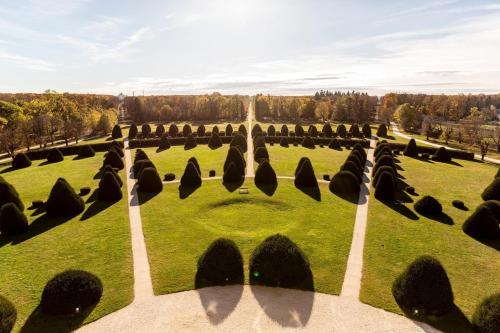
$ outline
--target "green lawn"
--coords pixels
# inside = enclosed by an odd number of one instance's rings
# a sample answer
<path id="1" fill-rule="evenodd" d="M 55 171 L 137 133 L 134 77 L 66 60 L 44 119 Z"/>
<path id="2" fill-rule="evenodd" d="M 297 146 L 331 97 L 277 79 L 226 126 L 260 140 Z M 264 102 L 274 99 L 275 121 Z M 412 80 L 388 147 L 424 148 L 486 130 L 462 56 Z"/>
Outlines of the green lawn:
<path id="1" fill-rule="evenodd" d="M 420 255 L 432 255 L 442 262 L 450 278 L 454 292 L 456 305 L 470 318 L 476 306 L 483 298 L 500 290 L 498 279 L 500 272 L 500 253 L 495 249 L 479 242 L 464 234 L 461 228 L 464 221 L 482 201 L 480 195 L 483 190 L 492 180 L 497 169 L 489 165 L 471 161 L 455 160 L 461 165 L 427 162 L 405 157 L 398 157 L 404 170 L 399 172 L 405 177 L 404 181 L 415 188 L 420 197 L 424 195 L 432 195 L 442 203 L 444 212 L 454 221 L 452 225 L 436 221 L 422 216 L 413 211 L 413 203 L 406 204 L 407 212 L 399 213 L 372 197 L 370 202 L 368 227 L 365 246 L 361 301 L 395 312 L 402 313 L 392 297 L 391 286 L 396 276 L 405 269 L 410 262 Z M 466 212 L 454 208 L 451 204 L 453 199 L 463 200 L 470 210 Z M 419 196 L 412 199 L 418 200 Z"/>
<path id="2" fill-rule="evenodd" d="M 82 321 L 89 322 L 128 305 L 133 300 L 133 275 L 126 191 L 124 187 L 124 199 L 101 211 L 98 205 L 88 203 L 84 214 L 58 225 L 55 219 L 48 218 L 43 214 L 34 215 L 36 211 L 25 209 L 25 213 L 33 225 L 27 233 L 16 238 L 10 243 L 0 237 L 0 293 L 12 301 L 18 312 L 18 316 L 15 331 L 19 331 L 29 316 L 33 313 L 25 328 L 26 331 L 49 332 L 67 331 L 69 325 L 79 325 Z M 34 311 L 38 306 L 43 288 L 47 281 L 56 274 L 70 268 L 87 270 L 99 276 L 104 285 L 104 293 L 100 302 L 87 318 L 75 317 L 65 322 L 57 317 L 45 317 Z M 103 154 L 99 152 L 94 158 L 75 160 L 71 157 L 66 157 L 64 161 L 56 164 L 46 164 L 42 161 L 35 161 L 31 167 L 1 174 L 4 178 L 15 186 L 26 206 L 30 207 L 32 200 L 46 200 L 52 186 L 59 176 L 65 177 L 78 192 L 79 188 L 85 186 L 97 187 L 98 180 L 94 176 L 102 164 Z M 126 175 L 121 172 L 122 180 Z"/>
<path id="3" fill-rule="evenodd" d="M 322 200 L 318 202 L 294 187 L 293 180 L 281 180 L 273 197 L 268 197 L 255 187 L 252 180 L 247 180 L 243 186 L 248 187 L 250 194 L 242 195 L 237 191 L 230 193 L 223 186 L 220 180 L 204 181 L 203 186 L 186 199 L 179 199 L 178 184 L 167 184 L 160 194 L 141 205 L 142 222 L 148 251 L 155 294 L 162 294 L 193 289 L 197 259 L 213 240 L 219 237 L 225 237 L 234 240 L 241 250 L 246 266 L 252 250 L 267 237 L 280 232 L 289 237 L 301 247 L 309 258 L 314 278 L 315 290 L 326 293 L 339 294 L 341 288 L 351 241 L 356 205 L 338 198 L 330 193 L 326 184 L 320 184 Z M 248 270 L 245 266 L 245 276 Z"/>

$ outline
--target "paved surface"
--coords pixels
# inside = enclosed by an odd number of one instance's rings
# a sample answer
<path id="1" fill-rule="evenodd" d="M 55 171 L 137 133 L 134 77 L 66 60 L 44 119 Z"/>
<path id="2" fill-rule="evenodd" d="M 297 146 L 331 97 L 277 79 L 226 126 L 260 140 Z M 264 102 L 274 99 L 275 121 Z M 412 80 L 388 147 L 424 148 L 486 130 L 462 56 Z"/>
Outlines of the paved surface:
<path id="1" fill-rule="evenodd" d="M 251 99 L 249 103 L 248 114 L 247 121 L 248 119 L 247 141 L 247 158 L 246 167 L 247 165 L 246 176 L 250 177 L 254 176 L 254 163 L 253 144 L 253 140 L 251 132 L 252 131 L 253 109 L 253 99 Z"/>
<path id="2" fill-rule="evenodd" d="M 364 247 L 368 213 L 368 207 L 372 172 L 374 156 L 374 148 L 377 140 L 372 136 L 367 154 L 364 173 L 366 181 L 361 184 L 356 215 L 352 241 L 343 284 L 341 292 L 341 296 L 355 299 L 359 299 L 359 295 L 361 286 Z"/>

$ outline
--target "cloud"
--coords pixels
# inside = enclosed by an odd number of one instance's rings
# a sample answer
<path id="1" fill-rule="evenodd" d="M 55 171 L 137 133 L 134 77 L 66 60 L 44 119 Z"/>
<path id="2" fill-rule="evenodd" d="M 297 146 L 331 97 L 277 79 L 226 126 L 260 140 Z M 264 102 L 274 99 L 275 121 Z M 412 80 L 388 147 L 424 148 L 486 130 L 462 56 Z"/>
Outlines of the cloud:
<path id="1" fill-rule="evenodd" d="M 433 2 L 422 4 L 424 5 L 417 6 L 393 13 L 386 16 L 386 19 L 390 20 L 393 19 L 398 19 L 405 18 L 411 16 L 428 13 L 429 11 L 433 11 L 439 8 L 449 6 L 460 2 L 460 0 L 443 0 L 441 1 L 431 1 Z"/>
<path id="2" fill-rule="evenodd" d="M 43 60 L 30 57 L 27 57 L 1 50 L 0 49 L 0 60 L 8 62 L 13 64 L 19 67 L 39 71 L 50 71 L 54 70 L 54 66 L 51 64 Z"/>

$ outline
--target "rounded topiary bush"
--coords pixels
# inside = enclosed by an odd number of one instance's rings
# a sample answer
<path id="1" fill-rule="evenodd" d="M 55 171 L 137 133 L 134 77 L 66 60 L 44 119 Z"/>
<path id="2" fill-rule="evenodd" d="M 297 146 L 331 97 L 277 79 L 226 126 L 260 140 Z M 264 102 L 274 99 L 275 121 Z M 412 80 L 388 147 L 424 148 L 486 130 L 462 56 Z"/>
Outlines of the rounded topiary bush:
<path id="1" fill-rule="evenodd" d="M 95 150 L 89 145 L 83 145 L 79 148 L 78 153 L 78 157 L 81 158 L 85 158 L 94 157 L 95 155 Z"/>
<path id="2" fill-rule="evenodd" d="M 176 124 L 174 123 L 169 126 L 168 136 L 169 135 L 171 137 L 177 137 L 179 132 L 179 130 Z"/>
<path id="3" fill-rule="evenodd" d="M 199 125 L 196 132 L 198 137 L 202 137 L 205 136 L 206 130 L 205 126 L 203 125 L 205 124 L 200 124 L 202 125 Z"/>
<path id="4" fill-rule="evenodd" d="M 311 136 L 308 136 L 304 137 L 301 143 L 302 146 L 309 149 L 313 149 L 315 148 L 315 144 L 314 141 Z"/>
<path id="5" fill-rule="evenodd" d="M 160 177 L 156 169 L 151 167 L 145 167 L 142 171 L 138 180 L 138 191 L 150 193 L 157 193 L 162 191 L 163 185 Z"/>
<path id="6" fill-rule="evenodd" d="M 362 132 L 365 138 L 371 138 L 371 128 L 370 124 L 366 123 L 365 123 L 362 128 Z"/>
<path id="7" fill-rule="evenodd" d="M 112 130 L 112 137 L 113 139 L 117 139 L 122 138 L 122 134 L 121 127 L 119 125 L 115 125 Z"/>
<path id="8" fill-rule="evenodd" d="M 484 299 L 481 303 L 476 309 L 472 317 L 472 324 L 475 330 L 480 333 L 496 333 L 500 332 L 500 293 L 496 293 Z"/>
<path id="9" fill-rule="evenodd" d="M 454 303 L 454 299 L 451 285 L 445 270 L 438 260 L 429 256 L 422 256 L 413 261 L 402 274 L 397 277 L 392 286 L 392 293 L 396 301 L 403 311 L 408 313 L 422 315 L 442 315 L 447 313 L 453 309 Z"/>
<path id="10" fill-rule="evenodd" d="M 308 158 L 302 159 L 299 163 L 300 169 L 298 166 L 296 173 L 294 182 L 295 186 L 300 188 L 303 187 L 307 188 L 308 187 L 317 187 L 318 185 L 316 177 L 310 160 Z"/>
<path id="11" fill-rule="evenodd" d="M 165 127 L 161 124 L 156 127 L 155 134 L 156 136 L 161 138 L 165 133 Z"/>
<path id="12" fill-rule="evenodd" d="M 246 136 L 248 135 L 247 130 L 244 124 L 240 124 L 238 128 L 238 134 L 240 134 L 245 137 Z"/>
<path id="13" fill-rule="evenodd" d="M 180 181 L 180 185 L 183 187 L 200 187 L 202 183 L 202 180 L 200 174 L 196 165 L 191 161 L 187 163 L 185 170 L 182 176 Z"/>
<path id="14" fill-rule="evenodd" d="M 361 155 L 363 162 L 367 157 L 367 155 L 365 150 L 362 145 L 358 142 L 353 147 L 353 151 L 357 152 Z"/>
<path id="15" fill-rule="evenodd" d="M 255 161 L 259 163 L 261 163 L 265 160 L 269 161 L 269 154 L 266 148 L 264 147 L 258 147 L 255 152 L 254 157 Z"/>
<path id="16" fill-rule="evenodd" d="M 442 147 L 439 147 L 436 152 L 432 155 L 432 159 L 433 161 L 444 162 L 446 163 L 451 162 L 451 157 L 448 152 L 446 148 Z"/>
<path id="17" fill-rule="evenodd" d="M 387 128 L 386 124 L 383 123 L 378 127 L 377 132 L 377 136 L 380 137 L 387 137 Z"/>
<path id="18" fill-rule="evenodd" d="M 32 163 L 28 156 L 24 153 L 19 153 L 15 155 L 12 161 L 12 167 L 16 169 L 26 168 L 27 167 L 31 166 Z"/>
<path id="19" fill-rule="evenodd" d="M 146 123 L 147 124 L 143 124 L 141 130 L 141 134 L 143 138 L 148 138 L 150 136 L 151 132 L 151 127 L 150 125 Z"/>
<path id="20" fill-rule="evenodd" d="M 489 207 L 493 205 L 491 205 L 484 203 L 477 208 L 467 219 L 462 226 L 462 230 L 468 235 L 476 239 L 494 240 L 500 237 L 500 226 L 499 228 L 500 219 L 498 214 L 498 210 L 500 210 L 500 203 L 494 201 L 493 204 L 497 205 L 496 212 L 494 207 Z"/>
<path id="21" fill-rule="evenodd" d="M 340 124 L 337 128 L 337 130 L 336 132 L 339 137 L 344 138 L 345 138 L 347 134 L 347 130 L 344 124 Z"/>
<path id="22" fill-rule="evenodd" d="M 339 140 L 335 138 L 333 138 L 329 143 L 328 148 L 338 150 L 342 149 L 341 148 L 341 146 Z"/>
<path id="23" fill-rule="evenodd" d="M 223 183 L 231 184 L 234 183 L 238 183 L 242 181 L 244 177 L 245 168 L 244 170 L 240 166 L 233 162 L 230 162 L 226 168 L 224 169 L 223 178 Z"/>
<path id="24" fill-rule="evenodd" d="M 394 171 L 395 174 L 397 171 L 396 165 L 392 156 L 386 155 L 382 155 L 376 162 L 375 169 L 377 169 L 383 166 L 387 166 L 391 167 Z"/>
<path id="25" fill-rule="evenodd" d="M 104 173 L 109 172 L 111 172 L 115 177 L 115 178 L 120 186 L 121 187 L 123 186 L 123 182 L 119 175 L 117 171 L 110 166 L 108 165 L 106 165 L 101 171 L 101 175 L 104 175 Z"/>
<path id="26" fill-rule="evenodd" d="M 225 171 L 228 167 L 230 163 L 234 163 L 238 168 L 239 170 L 243 170 L 243 174 L 246 167 L 246 163 L 243 156 L 242 152 L 236 147 L 230 147 L 224 164 L 224 169 Z"/>
<path id="27" fill-rule="evenodd" d="M 234 131 L 232 126 L 231 124 L 227 124 L 225 130 L 226 136 L 232 136 L 233 132 Z"/>
<path id="28" fill-rule="evenodd" d="M 416 202 L 414 205 L 415 210 L 419 213 L 423 215 L 428 215 L 433 216 L 440 215 L 442 212 L 442 206 L 437 199 L 431 196 L 427 195 L 426 195 Z"/>
<path id="29" fill-rule="evenodd" d="M 358 196 L 360 188 L 359 178 L 352 172 L 348 170 L 343 170 L 334 175 L 331 180 L 329 186 L 330 191 L 342 197 L 354 199 Z"/>
<path id="30" fill-rule="evenodd" d="M 137 125 L 135 124 L 136 123 L 132 124 L 129 130 L 129 134 L 128 135 L 129 139 L 135 139 L 137 137 L 138 131 Z"/>
<path id="31" fill-rule="evenodd" d="M 364 168 L 364 160 L 356 151 L 352 151 L 349 155 L 346 160 L 346 162 L 352 162 L 360 169 L 361 173 L 363 172 Z"/>
<path id="32" fill-rule="evenodd" d="M 9 236 L 25 232 L 28 228 L 28 221 L 26 217 L 14 203 L 10 202 L 5 204 L 0 207 L 0 234 Z"/>
<path id="33" fill-rule="evenodd" d="M 288 139 L 286 137 L 282 137 L 280 140 L 280 146 L 283 147 L 288 148 L 289 146 Z"/>
<path id="34" fill-rule="evenodd" d="M 254 138 L 263 134 L 263 131 L 260 125 L 258 123 L 254 125 L 251 131 L 252 138 Z"/>
<path id="35" fill-rule="evenodd" d="M 247 141 L 245 137 L 241 134 L 238 134 L 232 138 L 230 145 L 230 147 L 238 147 L 241 153 L 246 153 L 247 151 Z"/>
<path id="36" fill-rule="evenodd" d="M 303 127 L 299 124 L 296 124 L 295 127 L 295 136 L 299 137 L 303 137 L 304 135 L 304 131 Z"/>
<path id="37" fill-rule="evenodd" d="M 195 137 L 191 134 L 187 137 L 184 147 L 184 150 L 189 150 L 195 148 L 197 145 Z"/>
<path id="38" fill-rule="evenodd" d="M 79 214 L 84 211 L 85 205 L 82 199 L 75 191 L 67 181 L 63 178 L 59 178 L 56 182 L 52 188 L 45 206 L 46 206 L 46 211 L 49 216 L 57 217 L 62 216 L 73 216 Z"/>
<path id="39" fill-rule="evenodd" d="M 275 125 L 270 125 L 267 130 L 268 136 L 275 136 L 276 134 L 276 130 L 274 126 Z"/>
<path id="40" fill-rule="evenodd" d="M 288 136 L 289 134 L 289 130 L 286 124 L 283 124 L 281 128 L 281 132 L 280 130 L 282 136 Z"/>
<path id="41" fill-rule="evenodd" d="M 15 324 L 17 317 L 17 312 L 13 304 L 9 300 L 4 297 L 0 295 L 0 333 L 7 333 L 11 332 Z"/>
<path id="42" fill-rule="evenodd" d="M 375 198 L 382 200 L 394 200 L 396 193 L 396 185 L 394 176 L 391 172 L 383 171 L 380 176 L 375 187 Z"/>
<path id="43" fill-rule="evenodd" d="M 495 178 L 491 184 L 487 187 L 486 188 L 481 195 L 482 199 L 486 201 L 489 200 L 500 200 L 500 178 Z"/>
<path id="44" fill-rule="evenodd" d="M 362 179 L 362 172 L 358 165 L 354 162 L 350 161 L 346 161 L 341 167 L 340 170 L 343 171 L 349 171 L 353 173 L 356 177 L 358 184 L 361 183 Z"/>
<path id="45" fill-rule="evenodd" d="M 213 150 L 218 148 L 222 147 L 223 144 L 220 138 L 218 133 L 212 133 L 212 134 L 208 143 L 208 147 Z"/>
<path id="46" fill-rule="evenodd" d="M 20 198 L 18 193 L 14 187 L 14 186 L 9 183 L 2 177 L 0 177 L 0 207 L 7 203 L 11 202 L 14 203 L 22 212 L 24 209 L 24 205 L 21 199 Z"/>
<path id="47" fill-rule="evenodd" d="M 158 148 L 161 150 L 166 150 L 171 148 L 171 144 L 169 139 L 168 136 L 169 135 L 163 134 L 161 137 Z"/>
<path id="48" fill-rule="evenodd" d="M 174 181 L 175 179 L 175 174 L 171 173 L 168 173 L 164 175 L 164 181 L 170 182 L 168 181 Z"/>
<path id="49" fill-rule="evenodd" d="M 99 278 L 91 273 L 80 270 L 68 270 L 58 274 L 47 283 L 42 293 L 40 305 L 43 313 L 51 315 L 70 315 L 94 305 L 100 301 L 103 291 L 103 285 Z"/>
<path id="50" fill-rule="evenodd" d="M 329 122 L 323 126 L 322 133 L 323 133 L 325 137 L 332 137 L 333 135 L 333 130 Z"/>
<path id="51" fill-rule="evenodd" d="M 277 183 L 277 177 L 275 172 L 268 160 L 265 160 L 261 163 L 260 163 L 257 169 L 255 174 L 254 181 L 256 185 L 276 185 Z"/>
<path id="52" fill-rule="evenodd" d="M 362 136 L 360 134 L 359 125 L 357 124 L 352 124 L 349 130 L 349 134 L 350 133 L 352 137 L 358 137 Z"/>
<path id="53" fill-rule="evenodd" d="M 299 247 L 287 237 L 279 234 L 277 234 L 267 238 L 252 252 L 249 263 L 250 283 L 256 285 L 263 285 L 272 287 L 293 288 L 301 288 L 311 275 L 310 265 L 308 259 Z"/>
<path id="54" fill-rule="evenodd" d="M 417 147 L 416 142 L 413 138 L 407 144 L 403 153 L 405 156 L 412 157 L 418 157 L 418 151 Z"/>
<path id="55" fill-rule="evenodd" d="M 55 163 L 60 162 L 64 160 L 64 156 L 61 151 L 57 148 L 52 148 L 54 149 L 50 149 L 47 154 L 47 161 L 50 163 Z"/>
<path id="56" fill-rule="evenodd" d="M 392 173 L 395 178 L 396 175 L 393 169 L 389 166 L 382 166 L 378 168 L 377 168 L 372 179 L 373 188 L 374 186 L 375 188 L 377 183 L 380 178 L 380 177 L 383 172 L 387 172 Z"/>
<path id="57" fill-rule="evenodd" d="M 145 152 L 141 149 L 137 149 L 134 158 L 134 165 L 137 161 L 142 160 L 149 160 L 149 158 Z"/>
<path id="58" fill-rule="evenodd" d="M 118 146 L 114 145 L 113 145 L 109 148 L 108 152 L 111 151 L 113 151 L 117 153 L 120 157 L 124 157 L 124 153 L 122 148 Z"/>
<path id="59" fill-rule="evenodd" d="M 122 194 L 121 187 L 116 178 L 115 174 L 112 173 L 114 172 L 106 171 L 102 177 L 99 183 L 99 189 L 98 194 L 99 200 L 106 201 L 116 201 L 121 200 L 123 196 Z"/>
<path id="60" fill-rule="evenodd" d="M 197 288 L 212 286 L 220 286 L 238 284 L 244 284 L 244 277 L 243 258 L 239 249 L 235 243 L 231 240 L 223 238 L 219 238 L 212 242 L 198 260 L 197 267 L 196 279 L 195 283 Z"/>
<path id="61" fill-rule="evenodd" d="M 124 168 L 124 163 L 122 159 L 119 154 L 115 151 L 114 150 L 110 150 L 106 155 L 106 156 L 104 160 L 103 165 L 109 165 L 113 168 L 119 169 L 120 170 Z"/>
<path id="62" fill-rule="evenodd" d="M 308 133 L 311 137 L 315 137 L 318 136 L 318 131 L 315 125 L 310 125 L 308 129 Z"/>

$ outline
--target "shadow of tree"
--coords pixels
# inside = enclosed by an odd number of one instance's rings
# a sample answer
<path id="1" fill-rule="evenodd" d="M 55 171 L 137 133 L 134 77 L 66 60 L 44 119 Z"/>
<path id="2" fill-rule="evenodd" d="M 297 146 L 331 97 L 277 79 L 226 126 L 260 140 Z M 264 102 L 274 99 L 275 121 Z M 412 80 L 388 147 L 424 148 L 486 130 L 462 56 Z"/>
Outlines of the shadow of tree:
<path id="1" fill-rule="evenodd" d="M 472 237 L 472 238 L 481 243 L 498 251 L 500 251 L 500 238 L 498 239 L 493 240 L 489 240 Z"/>
<path id="2" fill-rule="evenodd" d="M 66 316 L 52 316 L 43 314 L 39 306 L 32 312 L 20 330 L 21 333 L 37 333 L 41 332 L 62 333 L 69 333 L 80 327 L 84 321 L 94 309 L 95 305 L 85 309 L 77 314 Z"/>
<path id="3" fill-rule="evenodd" d="M 407 207 L 402 203 L 397 201 L 379 201 L 381 202 L 388 207 L 402 215 L 409 219 L 414 220 L 419 220 L 419 218 L 412 210 Z"/>
<path id="4" fill-rule="evenodd" d="M 29 226 L 27 231 L 21 234 L 11 237 L 12 244 L 18 244 L 26 241 L 37 236 L 54 228 L 72 219 L 75 215 L 71 216 L 57 217 L 51 217 L 46 214 L 44 214 L 33 221 Z"/>
<path id="5" fill-rule="evenodd" d="M 454 225 L 454 222 L 452 218 L 447 214 L 444 212 L 438 215 L 420 214 L 423 216 L 429 219 L 445 224 L 450 225 Z"/>
<path id="6" fill-rule="evenodd" d="M 84 221 L 94 216 L 112 206 L 121 200 L 109 201 L 104 201 L 95 199 L 92 203 L 86 210 L 82 215 L 80 219 L 82 221 Z M 93 192 L 95 193 L 99 190 L 97 190 Z"/>
<path id="7" fill-rule="evenodd" d="M 197 291 L 201 302 L 207 317 L 212 325 L 218 325 L 221 323 L 233 312 L 240 300 L 243 292 L 243 285 L 238 285 L 206 287 L 195 287 L 203 289 L 197 289 Z"/>
<path id="8" fill-rule="evenodd" d="M 453 309 L 447 314 L 440 316 L 417 316 L 404 310 L 406 316 L 414 321 L 418 326 L 422 322 L 427 324 L 445 333 L 473 333 L 475 332 L 472 325 L 462 311 L 455 305 L 454 305 Z"/>

